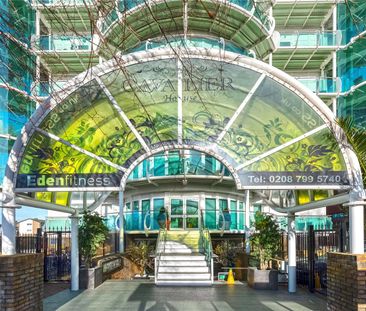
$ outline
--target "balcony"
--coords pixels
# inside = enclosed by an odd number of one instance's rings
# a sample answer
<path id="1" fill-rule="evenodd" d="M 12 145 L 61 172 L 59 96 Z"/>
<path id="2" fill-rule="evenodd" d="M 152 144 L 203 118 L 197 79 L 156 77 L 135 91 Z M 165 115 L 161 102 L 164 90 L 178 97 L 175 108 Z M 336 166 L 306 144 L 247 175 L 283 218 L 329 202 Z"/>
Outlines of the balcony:
<path id="1" fill-rule="evenodd" d="M 55 35 L 53 36 L 41 36 L 37 38 L 36 43 L 34 47 L 50 68 L 53 74 L 64 74 L 62 73 L 75 74 L 79 73 L 92 66 L 98 64 L 98 57 L 94 51 L 94 45 L 92 41 L 92 37 L 89 35 L 80 36 L 70 35 Z"/>
<path id="2" fill-rule="evenodd" d="M 47 51 L 56 51 L 60 52 L 65 51 L 91 51 L 92 45 L 92 39 L 90 35 L 82 36 L 84 37 L 78 36 L 73 36 L 61 35 L 59 36 L 40 36 L 38 42 L 38 46 L 40 50 Z"/>
<path id="3" fill-rule="evenodd" d="M 303 32 L 289 33 L 281 32 L 280 37 L 279 48 L 286 48 L 290 47 L 295 48 L 300 48 L 331 47 L 339 47 L 341 44 L 342 36 L 340 31 L 332 32 L 334 31 L 325 31 L 323 32 Z"/>
<path id="4" fill-rule="evenodd" d="M 36 3 L 36 5 L 41 7 L 44 6 L 51 6 L 68 7 L 66 6 L 75 7 L 79 7 L 77 6 L 83 7 L 86 5 L 91 5 L 93 4 L 93 0 L 37 0 Z"/>
<path id="5" fill-rule="evenodd" d="M 164 38 L 158 38 L 150 40 L 145 41 L 138 46 L 126 52 L 135 52 L 153 49 L 166 48 L 166 47 L 177 48 L 181 47 L 192 48 L 218 49 L 220 49 L 227 51 L 232 52 L 243 55 L 249 56 L 253 56 L 251 52 L 239 47 L 233 43 L 227 41 L 222 38 L 193 37 L 188 37 L 185 39 L 182 37 L 177 36 L 175 37 L 171 37 L 168 41 Z"/>
<path id="6" fill-rule="evenodd" d="M 320 96 L 334 96 L 334 94 L 339 94 L 342 90 L 342 84 L 340 79 L 338 78 L 326 78 L 312 77 L 308 77 L 304 78 L 304 77 L 295 78 L 313 92 Z"/>
<path id="7" fill-rule="evenodd" d="M 318 70 L 323 62 L 331 55 L 331 52 L 335 51 L 341 47 L 342 35 L 340 31 L 308 32 L 293 32 L 292 33 L 282 32 L 280 36 L 278 49 L 273 54 L 273 65 L 283 70 Z"/>
<path id="8" fill-rule="evenodd" d="M 274 20 L 264 11 L 251 0 L 240 0 L 226 1 L 220 0 L 212 1 L 188 2 L 187 6 L 176 0 L 150 2 L 148 7 L 143 0 L 121 1 L 103 18 L 98 23 L 99 29 L 108 42 L 101 47 L 101 54 L 108 59 L 119 50 L 126 51 L 135 48 L 148 39 L 172 34 L 193 33 L 207 34 L 216 37 L 222 37 L 226 40 L 231 41 L 242 48 L 255 50 L 256 54 L 261 57 L 274 50 L 275 45 L 271 37 L 274 29 Z"/>
<path id="9" fill-rule="evenodd" d="M 40 81 L 36 89 L 37 96 L 42 97 L 48 97 L 51 93 L 56 92 L 63 88 L 67 81 L 55 81 L 51 82 L 47 81 Z"/>

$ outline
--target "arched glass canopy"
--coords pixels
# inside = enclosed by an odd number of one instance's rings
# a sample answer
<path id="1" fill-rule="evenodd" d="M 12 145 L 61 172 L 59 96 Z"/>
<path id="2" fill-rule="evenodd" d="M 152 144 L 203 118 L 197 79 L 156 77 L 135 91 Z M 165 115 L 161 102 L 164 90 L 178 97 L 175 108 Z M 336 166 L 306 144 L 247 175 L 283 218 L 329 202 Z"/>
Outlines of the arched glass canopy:
<path id="1" fill-rule="evenodd" d="M 223 58 L 219 51 L 195 48 L 181 53 L 167 49 L 161 49 L 149 52 L 136 52 L 98 66 L 74 79 L 51 99 L 39 108 L 23 130 L 11 153 L 5 183 L 17 192 L 62 191 L 109 191 L 123 189 L 130 173 L 143 160 L 161 151 L 189 149 L 201 151 L 215 157 L 225 165 L 232 175 L 238 189 L 348 189 L 352 183 L 351 168 L 347 156 L 334 137 L 331 112 L 318 98 L 291 77 L 272 67 L 254 59 L 227 52 Z"/>

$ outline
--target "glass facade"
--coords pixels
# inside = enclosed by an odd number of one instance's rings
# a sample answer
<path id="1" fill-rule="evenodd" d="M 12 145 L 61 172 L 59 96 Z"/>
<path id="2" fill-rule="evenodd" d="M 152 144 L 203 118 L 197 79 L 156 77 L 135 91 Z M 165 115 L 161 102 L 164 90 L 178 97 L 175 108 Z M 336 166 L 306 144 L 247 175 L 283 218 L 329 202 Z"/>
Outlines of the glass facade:
<path id="1" fill-rule="evenodd" d="M 35 109 L 35 102 L 30 98 L 32 86 L 35 63 L 35 58 L 29 47 L 34 30 L 34 23 L 35 13 L 28 1 L 18 0 L 11 1 L 3 0 L 0 3 L 1 15 L 0 28 L 3 38 L 0 42 L 0 148 L 0 187 L 3 181 L 8 155 L 13 145 L 15 139 L 20 133 L 22 127 L 28 120 Z"/>
<path id="2" fill-rule="evenodd" d="M 124 211 L 125 219 L 125 230 L 128 232 L 139 231 L 143 231 L 147 228 L 152 232 L 156 232 L 162 227 L 166 227 L 166 221 L 170 219 L 170 230 L 198 230 L 202 225 L 212 231 L 239 232 L 244 232 L 245 228 L 245 214 L 244 203 L 236 198 L 228 196 L 222 197 L 208 193 L 199 196 L 193 195 L 173 195 L 166 194 L 160 195 L 147 195 L 143 198 L 139 199 L 131 198 L 127 197 Z M 256 208 L 253 206 L 251 214 L 255 214 Z M 200 201 L 203 205 L 200 208 Z"/>

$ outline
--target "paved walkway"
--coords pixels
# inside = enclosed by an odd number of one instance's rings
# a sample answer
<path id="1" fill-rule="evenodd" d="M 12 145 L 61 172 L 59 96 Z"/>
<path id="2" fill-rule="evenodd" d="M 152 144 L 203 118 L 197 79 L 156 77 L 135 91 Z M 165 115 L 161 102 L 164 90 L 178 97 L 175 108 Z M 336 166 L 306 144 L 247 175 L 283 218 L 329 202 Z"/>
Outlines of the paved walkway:
<path id="1" fill-rule="evenodd" d="M 119 281 L 109 280 L 96 289 L 76 292 L 66 290 L 44 299 L 44 311 L 63 310 L 91 311 L 114 310 L 143 311 L 147 310 L 154 311 L 223 311 L 227 310 L 270 311 L 305 311 L 314 310 L 319 311 L 326 310 L 326 300 L 301 289 L 295 294 L 288 294 L 285 287 L 275 291 L 261 291 L 248 288 L 246 284 L 239 284 L 230 286 L 218 284 L 211 287 L 157 287 L 152 283 L 133 281 Z"/>

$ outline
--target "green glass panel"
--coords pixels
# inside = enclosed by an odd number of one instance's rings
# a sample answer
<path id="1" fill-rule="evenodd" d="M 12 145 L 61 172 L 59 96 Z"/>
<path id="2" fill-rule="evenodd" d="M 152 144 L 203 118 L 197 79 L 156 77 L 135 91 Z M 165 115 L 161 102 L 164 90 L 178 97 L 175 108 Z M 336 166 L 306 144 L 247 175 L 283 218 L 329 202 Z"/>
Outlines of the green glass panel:
<path id="1" fill-rule="evenodd" d="M 199 212 L 198 205 L 198 201 L 191 200 L 187 200 L 186 203 L 186 214 L 189 215 L 198 215 L 198 210 Z"/>
<path id="2" fill-rule="evenodd" d="M 173 229 L 183 229 L 183 218 L 177 217 L 172 217 L 171 220 L 170 228 Z"/>
<path id="3" fill-rule="evenodd" d="M 186 225 L 187 229 L 197 229 L 199 226 L 199 219 L 196 217 L 187 217 L 186 220 Z"/>
<path id="4" fill-rule="evenodd" d="M 267 184 L 276 185 L 296 184 L 301 185 L 322 185 L 349 184 L 346 172 L 346 166 L 342 155 L 329 129 L 327 128 L 319 132 L 287 147 L 248 166 L 244 167 L 242 176 L 246 183 L 253 185 Z"/>
<path id="5" fill-rule="evenodd" d="M 243 110 L 239 115 L 223 139 L 221 145 L 238 161 L 248 160 L 260 155 L 263 153 L 314 129 L 324 123 L 320 116 L 311 108 L 297 95 L 280 84 L 269 78 L 265 78 Z"/>
<path id="6" fill-rule="evenodd" d="M 142 224 L 141 226 L 143 230 L 144 228 L 145 216 L 146 218 L 146 226 L 150 228 L 151 218 L 152 217 L 146 216 L 150 211 L 150 200 L 148 199 L 146 200 L 142 200 Z"/>
<path id="7" fill-rule="evenodd" d="M 220 217 L 219 218 L 218 225 L 218 229 L 220 229 L 224 226 L 225 231 L 230 229 L 232 220 L 231 219 L 231 213 L 228 206 L 228 200 L 226 199 L 219 199 L 219 209 L 222 213 Z"/>
<path id="8" fill-rule="evenodd" d="M 182 161 L 178 151 L 172 151 L 174 152 L 169 152 L 168 157 L 168 175 L 178 175 L 183 173 Z"/>
<path id="9" fill-rule="evenodd" d="M 131 230 L 143 230 L 143 228 L 141 228 L 141 215 L 139 211 L 139 201 L 133 201 L 132 206 L 132 226 Z"/>
<path id="10" fill-rule="evenodd" d="M 165 176 L 165 155 L 163 154 L 158 154 L 154 156 L 154 164 L 153 175 L 156 176 Z"/>
<path id="11" fill-rule="evenodd" d="M 209 229 L 216 229 L 216 199 L 212 198 L 206 198 L 205 201 L 205 227 Z"/>
<path id="12" fill-rule="evenodd" d="M 36 192 L 35 194 L 35 198 L 40 201 L 49 202 L 53 201 L 52 200 L 52 192 Z"/>
<path id="13" fill-rule="evenodd" d="M 177 63 L 175 58 L 164 60 L 156 60 L 132 65 L 125 67 L 123 71 L 119 70 L 105 75 L 101 77 L 103 81 L 111 92 L 119 105 L 127 116 L 129 118 L 145 141 L 149 144 L 168 140 L 177 139 Z"/>
<path id="14" fill-rule="evenodd" d="M 179 215 L 183 215 L 183 200 L 179 199 L 172 199 L 171 202 L 171 216 L 175 215 L 175 216 Z"/>
<path id="15" fill-rule="evenodd" d="M 220 211 L 228 211 L 228 200 L 226 199 L 219 199 L 219 207 Z"/>
<path id="16" fill-rule="evenodd" d="M 245 229 L 245 219 L 244 204 L 243 202 L 239 202 L 239 207 L 238 205 L 239 210 L 239 214 L 238 215 L 239 219 L 238 224 L 238 229 L 241 230 Z"/>
<path id="17" fill-rule="evenodd" d="M 183 122 L 184 138 L 189 140 L 198 141 L 214 140 L 221 133 L 225 126 L 257 80 L 259 76 L 257 72 L 230 64 L 222 62 L 190 58 L 189 61 L 183 61 Z"/>
<path id="18" fill-rule="evenodd" d="M 27 146 L 21 160 L 17 183 L 17 187 L 72 187 L 101 186 L 102 180 L 99 180 L 98 174 L 106 174 L 110 173 L 110 179 L 113 176 L 119 177 L 113 173 L 116 173 L 116 169 L 109 166 L 59 142 L 45 136 L 37 132 L 35 132 Z M 74 174 L 78 174 L 78 178 L 71 177 Z M 27 178 L 26 174 L 30 174 L 32 178 Z"/>
<path id="19" fill-rule="evenodd" d="M 141 148 L 141 145 L 127 125 L 126 125 L 112 105 L 101 90 L 99 85 L 94 81 L 92 81 L 83 86 L 67 98 L 62 104 L 57 106 L 46 118 L 39 127 L 58 136 L 75 145 L 118 164 L 124 165 L 125 161 Z"/>
<path id="20" fill-rule="evenodd" d="M 230 229 L 235 229 L 233 230 L 239 229 L 238 226 L 238 222 L 237 205 L 237 201 L 231 200 L 230 201 L 230 208 L 231 222 Z"/>
<path id="21" fill-rule="evenodd" d="M 160 227 L 158 221 L 158 216 L 161 210 L 164 210 L 164 199 L 162 198 L 154 198 L 153 203 L 153 220 L 152 229 L 158 230 Z"/>
<path id="22" fill-rule="evenodd" d="M 55 195 L 55 203 L 60 205 L 67 206 L 68 206 L 69 192 L 56 192 Z"/>

